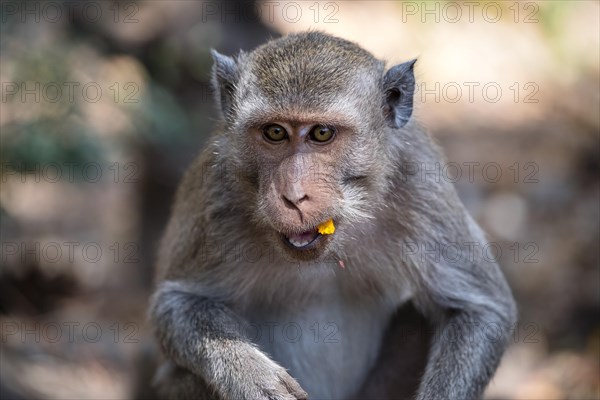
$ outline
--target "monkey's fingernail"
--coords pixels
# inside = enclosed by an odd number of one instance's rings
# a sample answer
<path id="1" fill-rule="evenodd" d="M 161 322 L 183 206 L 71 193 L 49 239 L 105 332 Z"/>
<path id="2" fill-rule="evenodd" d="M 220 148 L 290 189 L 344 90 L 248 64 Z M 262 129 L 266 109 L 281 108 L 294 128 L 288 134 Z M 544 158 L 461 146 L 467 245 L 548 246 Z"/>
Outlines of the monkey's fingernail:
<path id="1" fill-rule="evenodd" d="M 339 260 L 339 264 L 341 268 L 345 268 L 345 265 L 343 261 L 341 260 Z"/>
<path id="2" fill-rule="evenodd" d="M 322 223 L 317 226 L 318 233 L 322 234 L 323 235 L 329 235 L 334 233 L 335 231 L 335 227 L 332 219 L 329 219 L 329 220 Z"/>

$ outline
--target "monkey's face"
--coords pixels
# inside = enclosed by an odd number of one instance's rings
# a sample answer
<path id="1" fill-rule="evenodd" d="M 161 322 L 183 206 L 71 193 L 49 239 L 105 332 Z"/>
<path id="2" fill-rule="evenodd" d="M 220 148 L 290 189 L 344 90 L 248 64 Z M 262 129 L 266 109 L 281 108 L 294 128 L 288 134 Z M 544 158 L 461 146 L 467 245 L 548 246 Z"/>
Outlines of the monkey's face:
<path id="1" fill-rule="evenodd" d="M 253 210 L 257 221 L 269 232 L 269 240 L 289 257 L 299 260 L 315 260 L 333 253 L 341 253 L 351 234 L 372 215 L 378 192 L 377 175 L 385 155 L 378 151 L 380 143 L 376 143 L 357 126 L 340 114 L 330 115 L 322 112 L 317 115 L 305 115 L 292 119 L 282 117 L 255 124 L 244 130 L 244 142 L 239 156 L 246 159 L 241 163 L 249 168 L 257 195 Z M 317 226 L 331 219 L 336 227 L 334 234 L 319 234 Z"/>
<path id="2" fill-rule="evenodd" d="M 319 259 L 332 252 L 340 254 L 358 238 L 360 232 L 383 204 L 391 163 L 390 129 L 398 128 L 407 121 L 412 109 L 412 94 L 401 90 L 404 75 L 412 79 L 412 63 L 392 68 L 384 77 L 384 64 L 353 43 L 316 33 L 293 35 L 266 44 L 248 54 L 242 53 L 235 59 L 214 53 L 213 84 L 224 118 L 226 143 L 222 151 L 247 179 L 240 197 L 254 199 L 247 202 L 255 221 L 277 247 L 295 259 L 306 260 Z M 319 235 L 316 226 L 331 219 L 337 228 L 332 235 Z M 247 196 L 247 189 L 253 192 L 255 196 Z"/>

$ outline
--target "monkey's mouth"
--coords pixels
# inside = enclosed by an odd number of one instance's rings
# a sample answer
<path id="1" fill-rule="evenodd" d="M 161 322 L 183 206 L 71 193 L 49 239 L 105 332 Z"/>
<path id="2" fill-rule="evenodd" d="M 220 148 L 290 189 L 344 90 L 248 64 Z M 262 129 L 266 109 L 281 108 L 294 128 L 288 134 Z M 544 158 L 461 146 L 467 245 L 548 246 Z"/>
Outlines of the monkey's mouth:
<path id="1" fill-rule="evenodd" d="M 318 259 L 324 255 L 329 245 L 333 240 L 333 231 L 332 233 L 333 221 L 324 228 L 320 224 L 311 229 L 298 233 L 294 232 L 292 228 L 288 231 L 279 231 L 278 235 L 283 246 L 285 253 L 290 256 L 292 260 L 309 261 L 313 261 Z"/>
<path id="2" fill-rule="evenodd" d="M 311 248 L 318 240 L 322 235 L 315 231 L 306 231 L 298 234 L 282 235 L 285 243 L 295 249 L 299 249 L 299 250 Z"/>

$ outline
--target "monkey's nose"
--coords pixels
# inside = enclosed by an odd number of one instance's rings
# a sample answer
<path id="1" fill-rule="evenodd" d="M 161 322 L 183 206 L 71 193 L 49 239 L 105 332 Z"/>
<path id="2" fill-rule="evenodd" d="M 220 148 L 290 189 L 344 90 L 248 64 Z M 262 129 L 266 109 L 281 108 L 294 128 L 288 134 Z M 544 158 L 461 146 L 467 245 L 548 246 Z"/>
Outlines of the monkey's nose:
<path id="1" fill-rule="evenodd" d="M 290 208 L 298 208 L 304 201 L 308 200 L 308 196 L 307 196 L 303 186 L 300 182 L 296 182 L 284 181 L 280 188 L 282 198 L 285 204 Z"/>

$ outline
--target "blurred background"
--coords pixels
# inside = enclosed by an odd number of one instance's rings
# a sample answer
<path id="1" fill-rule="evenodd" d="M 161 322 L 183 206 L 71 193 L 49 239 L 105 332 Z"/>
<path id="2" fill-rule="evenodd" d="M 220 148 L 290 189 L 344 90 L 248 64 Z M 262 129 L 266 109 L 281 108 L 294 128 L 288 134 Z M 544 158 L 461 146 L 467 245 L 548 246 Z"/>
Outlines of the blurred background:
<path id="1" fill-rule="evenodd" d="M 319 29 L 357 42 L 390 65 L 417 57 L 416 114 L 444 150 L 448 161 L 440 166 L 439 177 L 454 181 L 462 199 L 496 245 L 488 251 L 498 258 L 519 303 L 520 321 L 514 332 L 512 344 L 485 396 L 489 399 L 600 399 L 600 29 L 600 4 L 596 1 L 473 1 L 469 2 L 335 1 L 321 2 L 251 1 L 152 1 L 25 2 L 1 1 L 0 28 L 1 249 L 0 266 L 0 317 L 1 329 L 0 398 L 99 399 L 130 399 L 138 386 L 149 383 L 137 366 L 153 364 L 147 360 L 152 341 L 144 317 L 151 288 L 156 246 L 167 219 L 173 194 L 181 175 L 207 139 L 217 117 L 209 89 L 210 47 L 228 55 L 251 49 L 269 39 L 292 32 Z"/>

